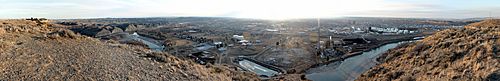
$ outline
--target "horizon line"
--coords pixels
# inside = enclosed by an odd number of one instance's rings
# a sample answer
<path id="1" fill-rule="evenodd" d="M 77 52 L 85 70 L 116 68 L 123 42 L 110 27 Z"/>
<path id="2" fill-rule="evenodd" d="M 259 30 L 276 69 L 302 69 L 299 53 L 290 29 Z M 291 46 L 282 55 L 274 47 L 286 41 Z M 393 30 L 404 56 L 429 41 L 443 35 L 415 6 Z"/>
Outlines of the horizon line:
<path id="1" fill-rule="evenodd" d="M 130 18 L 130 19 L 135 18 L 181 18 L 185 17 L 202 18 L 227 18 L 244 19 L 248 19 L 267 20 L 277 20 L 275 19 L 257 18 L 236 17 L 215 16 L 151 16 L 149 17 L 89 17 L 71 18 L 55 18 L 37 17 L 33 17 L 15 18 L 0 18 L 1 19 L 19 19 L 38 18 L 42 18 L 56 20 L 62 20 L 81 19 L 102 19 L 115 18 L 119 19 L 121 18 L 125 19 Z M 343 16 L 341 17 L 320 17 L 319 19 L 326 19 L 345 18 L 398 18 L 417 19 L 466 19 L 483 18 L 500 18 L 500 17 L 478 17 L 460 18 L 440 18 L 422 17 L 400 17 L 382 16 Z M 280 20 L 288 20 L 305 19 L 317 19 L 319 18 L 290 18 L 288 19 L 277 19 Z"/>

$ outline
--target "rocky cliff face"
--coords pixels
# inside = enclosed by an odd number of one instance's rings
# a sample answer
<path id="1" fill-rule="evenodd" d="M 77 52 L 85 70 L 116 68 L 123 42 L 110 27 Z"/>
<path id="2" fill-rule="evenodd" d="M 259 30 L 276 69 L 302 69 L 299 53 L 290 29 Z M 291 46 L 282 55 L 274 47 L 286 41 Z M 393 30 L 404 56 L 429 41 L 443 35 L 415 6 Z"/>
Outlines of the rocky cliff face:
<path id="1" fill-rule="evenodd" d="M 471 24 L 462 29 L 449 29 L 439 32 L 420 41 L 391 50 L 380 57 L 381 58 L 376 59 L 382 63 L 361 75 L 358 79 L 358 81 L 369 81 L 378 80 L 384 81 L 391 80 L 430 81 L 453 80 L 468 81 L 487 80 L 498 81 L 500 77 L 500 32 L 500 20 L 486 20 L 478 23 Z"/>
<path id="2" fill-rule="evenodd" d="M 156 52 L 152 52 L 141 47 L 129 45 L 103 42 L 97 39 L 77 34 L 67 29 L 63 26 L 53 25 L 37 25 L 37 23 L 32 21 L 16 20 L 0 20 L 0 80 L 90 80 L 152 80 L 181 81 L 219 81 L 242 80 L 258 80 L 254 74 L 238 72 L 223 66 L 217 66 L 211 65 L 205 66 L 197 64 L 191 61 L 185 61 L 166 53 Z"/>

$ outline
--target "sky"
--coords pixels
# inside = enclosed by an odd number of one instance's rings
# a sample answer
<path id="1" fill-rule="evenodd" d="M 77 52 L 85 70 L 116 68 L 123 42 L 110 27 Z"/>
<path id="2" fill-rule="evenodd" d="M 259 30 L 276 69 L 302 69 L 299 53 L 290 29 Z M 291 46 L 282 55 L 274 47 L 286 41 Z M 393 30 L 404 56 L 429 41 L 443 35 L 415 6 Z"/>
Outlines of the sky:
<path id="1" fill-rule="evenodd" d="M 354 17 L 390 17 L 413 18 L 464 18 L 487 17 L 500 17 L 500 0 L 0 0 L 0 18 L 4 19 L 36 17 L 41 17 L 55 19 L 90 18 L 122 18 L 145 17 L 189 17 L 224 17 L 247 18 L 272 19 L 316 18 Z"/>

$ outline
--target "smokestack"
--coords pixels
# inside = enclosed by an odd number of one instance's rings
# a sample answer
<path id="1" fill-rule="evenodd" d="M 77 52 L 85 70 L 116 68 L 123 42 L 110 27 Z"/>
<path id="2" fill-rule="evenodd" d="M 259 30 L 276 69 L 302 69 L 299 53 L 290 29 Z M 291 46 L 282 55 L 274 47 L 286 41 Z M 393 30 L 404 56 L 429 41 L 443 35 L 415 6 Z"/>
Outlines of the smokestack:
<path id="1" fill-rule="evenodd" d="M 321 36 L 320 29 L 321 29 L 320 22 L 320 18 L 317 19 L 318 33 L 318 38 L 317 43 L 318 41 L 317 46 L 318 51 L 322 51 L 321 50 L 321 47 L 320 42 L 321 44 L 320 40 L 321 42 L 320 37 Z M 320 53 L 321 53 L 322 52 L 320 52 Z"/>

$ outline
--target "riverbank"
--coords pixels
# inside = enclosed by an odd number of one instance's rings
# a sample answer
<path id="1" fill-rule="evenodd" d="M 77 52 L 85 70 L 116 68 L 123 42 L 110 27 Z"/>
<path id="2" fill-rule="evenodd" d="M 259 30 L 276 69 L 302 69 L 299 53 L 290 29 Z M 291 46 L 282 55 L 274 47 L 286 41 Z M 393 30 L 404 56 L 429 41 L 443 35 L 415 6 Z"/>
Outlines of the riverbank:
<path id="1" fill-rule="evenodd" d="M 402 41 L 400 42 L 385 44 L 372 50 L 364 52 L 361 54 L 347 58 L 345 60 L 333 62 L 333 65 L 329 64 L 328 66 L 323 66 L 314 68 L 310 68 L 310 70 L 308 70 L 308 74 L 306 74 L 306 78 L 311 80 L 320 81 L 331 81 L 329 80 L 338 81 L 353 80 L 355 79 L 364 72 L 369 69 L 373 66 L 377 65 L 378 63 L 375 59 L 381 54 L 393 48 L 395 48 L 399 46 L 408 42 L 409 41 Z"/>
<path id="2" fill-rule="evenodd" d="M 395 40 L 391 40 L 382 42 L 378 42 L 377 44 L 369 46 L 371 47 L 363 50 L 363 51 L 351 53 L 341 57 L 337 58 L 329 59 L 328 61 L 324 61 L 320 63 L 315 64 L 312 66 L 311 66 L 305 70 L 297 72 L 298 73 L 286 74 L 274 77 L 273 78 L 277 80 L 308 80 L 306 77 L 306 75 L 311 68 L 316 68 L 318 67 L 328 65 L 328 66 L 338 66 L 343 63 L 340 63 L 340 60 L 341 61 L 354 57 L 361 55 L 365 52 L 371 51 L 377 49 L 377 48 L 388 44 L 401 42 L 404 41 L 408 41 L 415 40 L 414 37 L 410 37 L 412 36 L 408 37 L 407 37 Z M 334 62 L 339 62 L 338 64 L 330 65 L 327 64 L 336 63 Z M 331 68 L 329 67 L 330 68 L 325 68 L 327 69 Z M 365 61 L 360 61 L 363 62 Z M 418 37 L 417 35 L 416 37 Z M 335 69 L 334 67 L 333 69 Z"/>
<path id="3" fill-rule="evenodd" d="M 319 63 L 312 65 L 314 66 L 308 67 L 310 68 L 314 68 L 325 65 L 335 62 L 344 60 L 348 58 L 356 56 L 368 51 L 374 50 L 374 49 L 387 44 L 400 42 L 404 41 L 408 41 L 415 40 L 417 39 L 412 39 L 415 37 L 407 37 L 407 38 L 395 40 L 390 41 L 386 41 L 382 43 L 379 43 L 376 45 L 371 46 L 367 49 L 365 49 L 362 51 L 351 53 L 344 56 L 331 59 L 329 59 L 326 61 Z M 299 72 L 301 73 L 305 73 L 306 70 L 302 71 L 304 72 Z"/>

